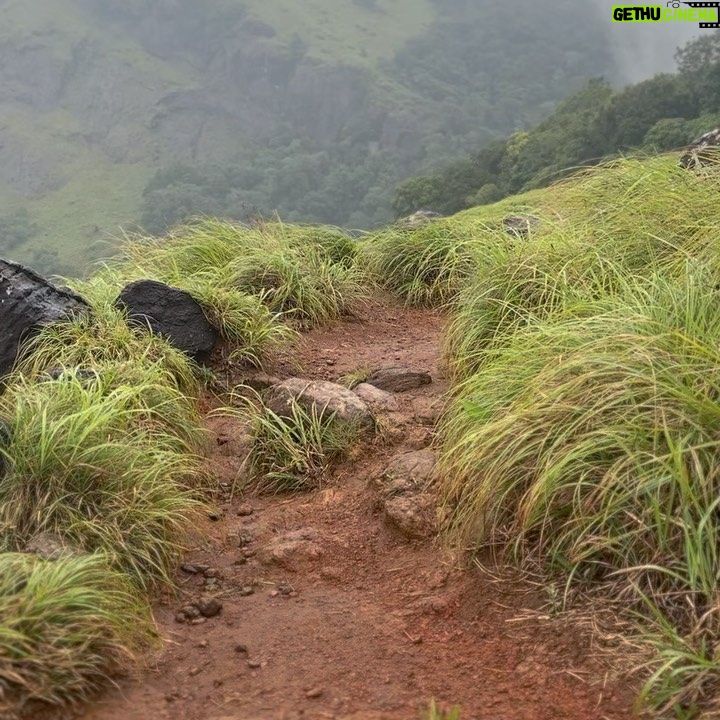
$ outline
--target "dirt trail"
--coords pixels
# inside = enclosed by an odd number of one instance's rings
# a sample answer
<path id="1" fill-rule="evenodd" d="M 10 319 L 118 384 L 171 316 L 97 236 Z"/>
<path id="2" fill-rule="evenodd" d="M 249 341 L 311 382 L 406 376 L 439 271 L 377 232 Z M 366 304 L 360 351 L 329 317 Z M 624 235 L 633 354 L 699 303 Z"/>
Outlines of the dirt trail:
<path id="1" fill-rule="evenodd" d="M 430 313 L 406 309 L 384 302 L 370 306 L 358 317 L 307 335 L 306 345 L 298 354 L 305 378 L 334 379 L 361 366 L 399 365 L 431 372 L 434 384 L 398 396 L 406 421 L 401 440 L 394 445 L 366 444 L 353 462 L 341 467 L 324 489 L 297 497 L 239 498 L 223 507 L 223 516 L 199 529 L 195 547 L 186 557 L 201 573 L 178 572 L 185 598 L 197 597 L 208 585 L 223 598 L 222 613 L 197 625 L 177 623 L 174 618 L 184 599 L 157 608 L 157 618 L 166 643 L 152 668 L 120 685 L 78 716 L 84 720 L 324 720 L 417 720 L 432 697 L 442 706 L 461 705 L 463 720 L 624 720 L 630 717 L 634 687 L 606 682 L 604 668 L 590 655 L 589 640 L 562 620 L 531 611 L 544 603 L 532 588 L 512 579 L 492 581 L 480 573 L 456 570 L 453 558 L 431 542 L 409 541 L 387 524 L 368 481 L 380 475 L 394 454 L 426 447 L 431 440 L 434 409 L 447 388 L 438 362 L 443 319 Z M 212 421 L 218 442 L 214 463 L 219 472 L 233 473 L 242 449 L 231 420 Z M 283 565 L 262 563 L 263 550 L 293 530 L 300 539 L 281 559 Z M 298 373 L 288 362 L 273 369 L 282 376 Z"/>

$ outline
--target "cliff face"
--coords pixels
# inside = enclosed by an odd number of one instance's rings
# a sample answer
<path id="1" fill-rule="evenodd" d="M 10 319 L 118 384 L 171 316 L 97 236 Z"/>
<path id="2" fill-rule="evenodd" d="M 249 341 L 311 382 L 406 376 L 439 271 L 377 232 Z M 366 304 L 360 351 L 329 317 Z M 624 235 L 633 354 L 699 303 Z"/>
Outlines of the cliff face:
<path id="1" fill-rule="evenodd" d="M 417 62 L 448 42 L 443 33 L 477 11 L 461 0 L 317 0 L 303 4 L 288 0 L 125 0 L 5 0 L 0 2 L 0 218 L 19 209 L 30 212 L 34 239 L 17 250 L 23 260 L 55 247 L 73 263 L 107 230 L 138 221 L 142 190 L 155 171 L 174 162 L 208 165 L 237 161 L 260 148 L 301 148 L 304 153 L 334 153 L 341 144 L 352 161 L 349 172 L 379 153 L 393 158 L 393 171 L 368 170 L 359 193 L 390 191 L 394 180 L 449 151 L 508 130 L 509 116 L 522 126 L 528 111 L 546 112 L 548 108 L 528 95 L 509 98 L 504 86 L 467 84 L 471 69 L 447 55 L 448 69 L 434 78 Z M 559 96 L 557 87 L 541 97 L 546 106 Z M 592 73 L 581 67 L 570 80 L 571 85 Z M 317 178 L 309 180 L 308 191 L 322 192 Z M 508 59 L 509 66 L 526 62 L 521 53 Z M 600 35 L 590 33 L 595 50 L 601 46 Z M 439 64 L 429 57 L 431 75 Z M 343 219 L 342 212 L 322 219 Z M 331 157 L 330 165 L 347 161 Z M 482 70 L 494 78 L 493 67 Z M 548 79 L 558 70 L 547 68 Z"/>

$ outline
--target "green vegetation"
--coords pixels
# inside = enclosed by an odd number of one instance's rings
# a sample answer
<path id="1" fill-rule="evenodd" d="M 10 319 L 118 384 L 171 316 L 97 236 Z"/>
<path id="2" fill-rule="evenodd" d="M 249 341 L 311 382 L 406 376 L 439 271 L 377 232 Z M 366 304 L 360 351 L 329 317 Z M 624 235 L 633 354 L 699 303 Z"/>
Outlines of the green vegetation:
<path id="1" fill-rule="evenodd" d="M 720 125 L 720 96 L 717 91 L 717 78 L 720 73 L 720 33 L 710 33 L 690 42 L 677 53 L 678 69 L 677 74 L 662 74 L 622 89 L 614 89 L 601 79 L 594 79 L 584 88 L 560 102 L 552 114 L 529 131 L 520 131 L 504 139 L 491 142 L 467 159 L 458 161 L 431 175 L 416 177 L 401 184 L 396 193 L 393 205 L 397 216 L 406 215 L 422 207 L 445 213 L 453 213 L 476 205 L 493 203 L 509 195 L 550 184 L 582 167 L 594 165 L 603 160 L 639 149 L 649 152 L 660 152 L 683 147 L 703 133 Z"/>
<path id="2" fill-rule="evenodd" d="M 428 710 L 423 716 L 422 720 L 460 720 L 460 712 L 459 708 L 454 708 L 448 713 L 444 713 L 439 710 L 434 700 L 432 700 Z"/>
<path id="3" fill-rule="evenodd" d="M 4 159 L 0 169 L 0 231 L 0 250 L 43 271 L 78 275 L 85 263 L 113 253 L 112 240 L 122 227 L 159 235 L 191 216 L 209 215 L 245 221 L 254 216 L 272 217 L 276 211 L 288 222 L 323 222 L 354 228 L 374 228 L 392 219 L 392 189 L 407 176 L 431 170 L 518 127 L 525 127 L 547 116 L 554 103 L 598 73 L 613 73 L 602 24 L 592 13 L 577 12 L 573 0 L 553 0 L 551 12 L 529 0 L 510 0 L 493 10 L 460 0 L 307 0 L 300 5 L 290 0 L 129 1 L 120 5 L 102 0 L 58 0 L 52 5 L 7 0 L 0 9 L 0 43 L 5 61 L 0 72 Z"/>
<path id="4" fill-rule="evenodd" d="M 93 690 L 105 684 L 111 672 L 126 668 L 155 638 L 148 607 L 122 575 L 109 570 L 103 555 L 90 555 L 47 562 L 24 554 L 0 553 L 0 711 L 11 713 L 37 703 L 57 704 L 87 699 Z"/>
<path id="5" fill-rule="evenodd" d="M 343 457 L 360 436 L 361 428 L 315 409 L 307 409 L 293 401 L 289 416 L 280 416 L 268 408 L 263 407 L 255 414 L 252 432 L 253 442 L 250 458 L 250 467 L 254 491 L 264 493 L 273 492 L 304 491 L 320 487 L 327 474 L 329 466 Z"/>

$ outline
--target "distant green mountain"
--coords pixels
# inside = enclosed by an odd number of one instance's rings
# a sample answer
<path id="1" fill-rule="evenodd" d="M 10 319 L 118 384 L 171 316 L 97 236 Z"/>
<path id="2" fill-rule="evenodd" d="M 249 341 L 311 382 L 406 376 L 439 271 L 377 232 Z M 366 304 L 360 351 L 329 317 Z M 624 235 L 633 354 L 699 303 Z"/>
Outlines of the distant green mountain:
<path id="1" fill-rule="evenodd" d="M 581 12 L 577 0 L 554 0 L 541 9 L 533 0 L 202 0 L 0 0 L 0 254 L 30 262 L 44 271 L 80 272 L 85 261 L 111 253 L 108 238 L 138 224 L 156 232 L 192 213 L 243 216 L 276 212 L 292 221 L 319 221 L 361 228 L 389 221 L 394 187 L 405 177 L 431 170 L 474 147 L 543 119 L 557 100 L 612 68 L 602 29 Z"/>

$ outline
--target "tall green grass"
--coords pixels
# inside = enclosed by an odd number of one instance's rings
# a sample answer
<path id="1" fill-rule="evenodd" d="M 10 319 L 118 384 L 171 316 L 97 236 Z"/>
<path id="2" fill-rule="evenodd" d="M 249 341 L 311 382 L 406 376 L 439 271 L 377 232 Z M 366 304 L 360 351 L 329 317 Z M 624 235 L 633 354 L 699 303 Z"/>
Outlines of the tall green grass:
<path id="1" fill-rule="evenodd" d="M 9 429 L 10 440 L 1 449 L 7 470 L 0 486 L 0 533 L 6 546 L 19 548 L 38 534 L 47 531 L 63 538 L 85 552 L 105 551 L 114 567 L 127 572 L 138 586 L 148 590 L 169 582 L 173 567 L 180 556 L 181 541 L 197 507 L 196 487 L 200 479 L 198 422 L 192 401 L 168 385 L 133 366 L 125 373 L 115 369 L 87 378 L 69 370 L 57 380 L 35 381 L 19 375 L 0 399 L 0 417 Z"/>
<path id="2" fill-rule="evenodd" d="M 8 553 L 0 555 L 0 712 L 5 717 L 14 717 L 33 707 L 33 703 L 58 705 L 87 699 L 95 690 L 107 683 L 111 674 L 128 667 L 153 639 L 154 632 L 148 605 L 140 599 L 135 589 L 122 575 L 109 569 L 102 555 L 88 555 L 51 562 L 44 561 L 29 555 Z"/>

